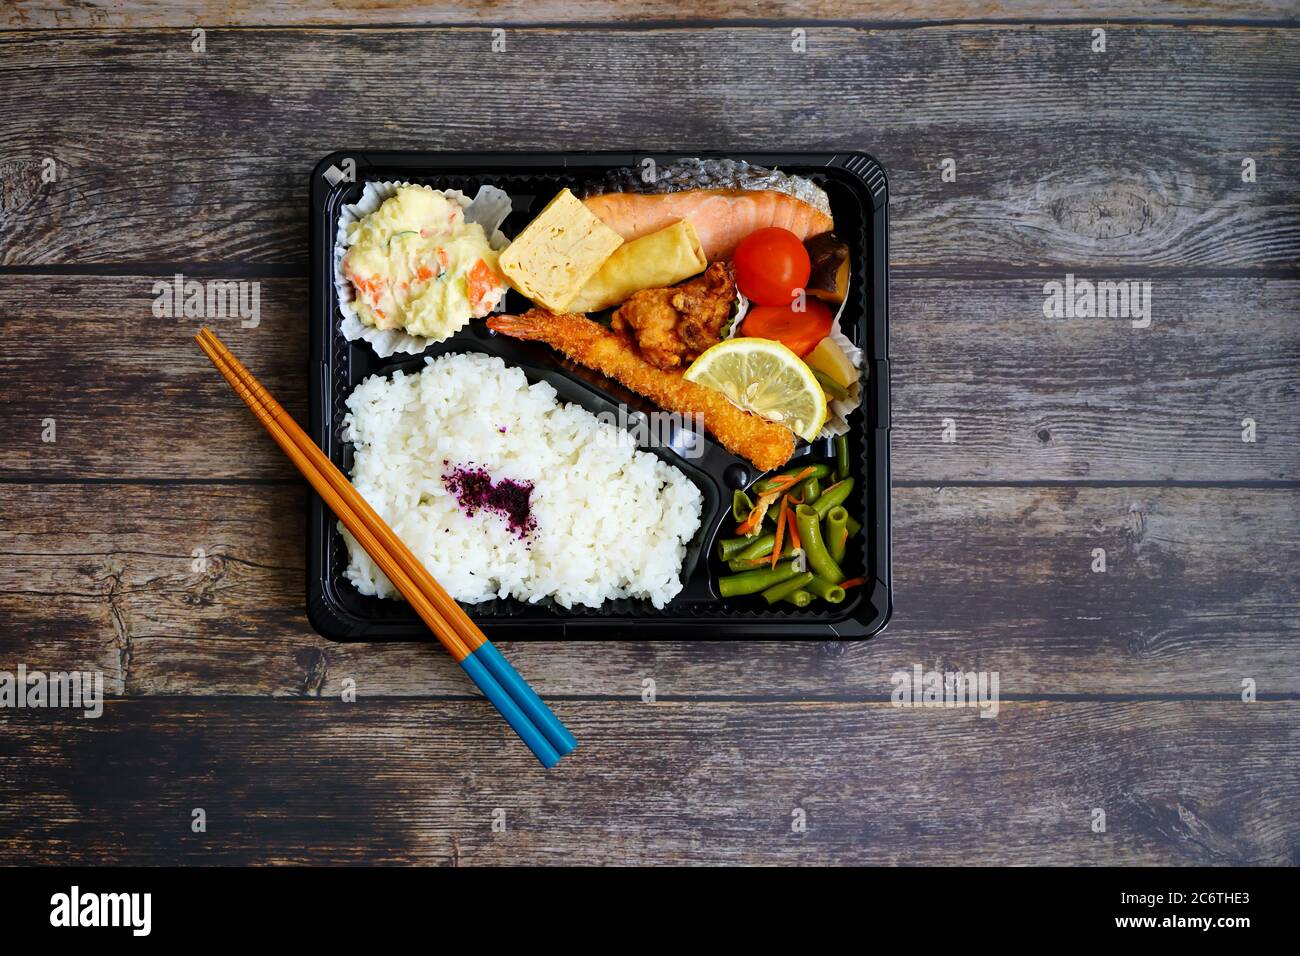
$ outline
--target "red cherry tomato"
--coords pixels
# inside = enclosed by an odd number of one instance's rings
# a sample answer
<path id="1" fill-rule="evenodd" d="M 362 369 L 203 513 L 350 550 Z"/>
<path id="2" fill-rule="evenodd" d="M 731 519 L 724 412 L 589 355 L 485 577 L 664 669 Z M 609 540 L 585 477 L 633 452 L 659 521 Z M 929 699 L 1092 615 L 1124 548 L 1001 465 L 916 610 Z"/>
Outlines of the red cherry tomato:
<path id="1" fill-rule="evenodd" d="M 805 287 L 811 272 L 810 258 L 803 244 L 794 233 L 779 227 L 767 227 L 750 234 L 737 246 L 733 258 L 737 284 L 742 293 L 757 304 L 772 306 L 789 306 L 797 292 Z"/>
<path id="2" fill-rule="evenodd" d="M 810 353 L 820 341 L 830 334 L 833 317 L 828 307 L 817 299 L 807 299 L 805 311 L 795 311 L 790 305 L 752 307 L 740 324 L 739 335 L 775 340 L 784 344 L 801 358 Z"/>

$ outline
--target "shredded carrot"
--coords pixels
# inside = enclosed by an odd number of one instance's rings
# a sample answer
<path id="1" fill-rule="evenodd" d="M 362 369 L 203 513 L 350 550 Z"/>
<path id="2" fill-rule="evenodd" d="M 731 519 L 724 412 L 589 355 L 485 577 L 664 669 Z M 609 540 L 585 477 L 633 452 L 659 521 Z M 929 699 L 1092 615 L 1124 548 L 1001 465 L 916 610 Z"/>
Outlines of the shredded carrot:
<path id="1" fill-rule="evenodd" d="M 814 472 L 814 468 L 810 466 L 803 469 L 795 475 L 790 478 L 787 487 L 792 487 L 798 484 L 807 478 Z"/>
<path id="2" fill-rule="evenodd" d="M 839 583 L 840 587 L 845 590 L 864 584 L 866 580 L 864 577 L 859 577 L 855 578 L 847 579 Z"/>
<path id="3" fill-rule="evenodd" d="M 779 491 L 760 495 L 756 503 L 745 520 L 736 527 L 736 533 L 743 536 L 750 537 L 757 533 L 761 527 L 762 521 Z"/>
<path id="4" fill-rule="evenodd" d="M 773 487 L 758 496 L 756 503 L 746 518 L 735 527 L 736 534 L 751 537 L 761 528 L 762 521 L 773 502 L 780 498 L 783 513 L 788 513 L 786 502 L 783 496 L 812 473 L 814 469 L 810 466 L 803 469 L 795 475 L 778 475 L 772 479 Z M 802 499 L 791 497 L 795 504 L 802 504 Z M 780 529 L 780 518 L 778 518 L 778 532 Z M 779 552 L 779 547 L 774 550 L 774 554 Z"/>
<path id="5" fill-rule="evenodd" d="M 774 501 L 786 493 L 780 489 L 773 489 L 759 495 L 756 503 L 745 520 L 736 526 L 736 534 L 752 537 L 761 527 L 761 523 Z"/>
<path id="6" fill-rule="evenodd" d="M 781 496 L 776 523 L 773 551 L 771 556 L 770 567 L 774 569 L 779 559 L 783 541 L 788 510 L 788 496 Z"/>
<path id="7" fill-rule="evenodd" d="M 842 549 L 846 548 L 848 536 L 848 531 L 845 527 L 841 532 L 837 545 L 837 549 Z"/>
<path id="8" fill-rule="evenodd" d="M 805 479 L 815 470 L 810 466 L 793 475 L 778 475 L 770 479 L 772 487 L 768 493 L 775 492 L 779 492 L 790 489 Z"/>
<path id="9" fill-rule="evenodd" d="M 757 527 L 761 524 L 762 516 L 756 507 L 750 513 L 744 521 L 737 525 L 735 530 L 737 535 L 748 537 L 752 537 Z"/>
<path id="10" fill-rule="evenodd" d="M 802 550 L 801 544 L 801 540 L 798 533 L 794 510 L 787 510 L 786 515 L 786 520 L 789 528 L 790 542 L 794 549 Z"/>

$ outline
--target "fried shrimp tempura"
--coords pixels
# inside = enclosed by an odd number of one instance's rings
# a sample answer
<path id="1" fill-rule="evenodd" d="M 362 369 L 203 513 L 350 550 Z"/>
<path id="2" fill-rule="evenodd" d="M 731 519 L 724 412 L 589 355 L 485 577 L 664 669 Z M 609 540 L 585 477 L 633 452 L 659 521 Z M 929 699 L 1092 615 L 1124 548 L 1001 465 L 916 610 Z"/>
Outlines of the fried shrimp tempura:
<path id="1" fill-rule="evenodd" d="M 625 338 L 580 314 L 554 314 L 535 308 L 520 315 L 495 315 L 488 320 L 488 328 L 515 338 L 543 342 L 564 353 L 575 362 L 606 375 L 667 410 L 684 415 L 702 415 L 705 426 L 725 448 L 767 472 L 786 463 L 794 452 L 794 434 L 785 426 L 765 420 L 734 405 L 716 391 L 682 379 L 681 374 L 663 371 L 642 358 Z"/>

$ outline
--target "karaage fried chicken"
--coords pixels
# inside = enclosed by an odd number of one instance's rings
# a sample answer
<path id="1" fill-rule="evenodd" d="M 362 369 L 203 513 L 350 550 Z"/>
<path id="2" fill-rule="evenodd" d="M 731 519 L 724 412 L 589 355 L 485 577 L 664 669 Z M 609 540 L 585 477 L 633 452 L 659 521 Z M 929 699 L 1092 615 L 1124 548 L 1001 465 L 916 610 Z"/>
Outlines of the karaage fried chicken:
<path id="1" fill-rule="evenodd" d="M 611 327 L 630 336 L 644 359 L 664 371 L 684 368 L 709 347 L 719 342 L 736 300 L 735 282 L 727 262 L 712 263 L 699 277 L 677 286 L 639 291 L 626 300 L 612 315 Z"/>

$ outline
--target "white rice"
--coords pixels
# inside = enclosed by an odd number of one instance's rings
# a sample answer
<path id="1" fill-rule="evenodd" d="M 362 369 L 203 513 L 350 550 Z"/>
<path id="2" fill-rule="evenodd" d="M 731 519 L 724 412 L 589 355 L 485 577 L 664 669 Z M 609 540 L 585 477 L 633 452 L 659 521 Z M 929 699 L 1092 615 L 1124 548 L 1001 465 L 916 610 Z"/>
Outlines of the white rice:
<path id="1" fill-rule="evenodd" d="M 530 385 L 523 372 L 494 357 L 469 352 L 428 359 L 420 373 L 369 377 L 347 399 L 344 437 L 356 445 L 352 479 L 358 490 L 454 598 L 467 604 L 508 596 L 533 603 L 549 596 L 562 606 L 598 606 L 609 598 L 647 598 L 661 608 L 681 590 L 681 570 L 687 545 L 700 525 L 702 494 L 682 472 L 636 447 L 626 432 L 575 406 L 557 402 L 555 389 L 543 382 Z M 502 515 L 482 509 L 470 517 L 444 483 L 444 475 L 459 466 L 484 468 L 496 483 L 504 479 L 532 482 L 531 509 L 537 527 L 521 538 Z M 363 594 L 393 597 L 400 595 L 345 530 L 350 559 L 346 576 Z"/>

